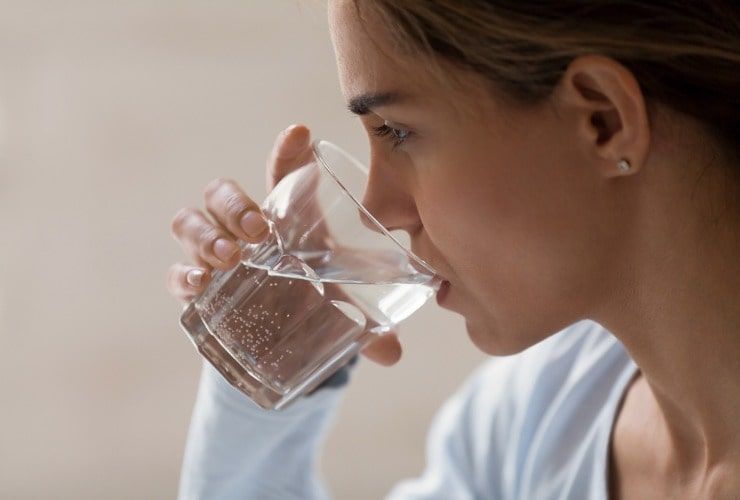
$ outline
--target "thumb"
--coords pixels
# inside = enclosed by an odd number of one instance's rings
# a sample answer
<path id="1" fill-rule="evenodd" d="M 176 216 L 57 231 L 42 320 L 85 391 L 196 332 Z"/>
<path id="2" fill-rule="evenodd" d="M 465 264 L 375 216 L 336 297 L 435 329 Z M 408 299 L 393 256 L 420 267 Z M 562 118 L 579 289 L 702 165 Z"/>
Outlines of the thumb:
<path id="1" fill-rule="evenodd" d="M 391 331 L 380 336 L 364 347 L 361 351 L 364 356 L 373 361 L 384 366 L 391 366 L 400 360 L 402 353 L 402 348 L 396 332 Z"/>
<path id="2" fill-rule="evenodd" d="M 267 188 L 268 192 L 286 175 L 309 162 L 312 156 L 312 151 L 310 141 L 310 131 L 305 125 L 299 124 L 294 124 L 278 134 L 267 162 Z"/>

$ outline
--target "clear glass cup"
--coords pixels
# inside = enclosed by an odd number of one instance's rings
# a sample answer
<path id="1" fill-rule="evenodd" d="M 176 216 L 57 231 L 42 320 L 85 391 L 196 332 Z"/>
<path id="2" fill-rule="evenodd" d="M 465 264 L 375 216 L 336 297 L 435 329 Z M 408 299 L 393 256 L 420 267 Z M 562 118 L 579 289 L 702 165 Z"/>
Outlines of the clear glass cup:
<path id="1" fill-rule="evenodd" d="M 268 220 L 270 232 L 266 240 L 256 244 L 241 242 L 241 263 L 227 272 L 215 271 L 207 288 L 184 309 L 179 322 L 199 352 L 235 387 L 265 409 L 281 409 L 298 397 L 309 392 L 343 366 L 366 345 L 420 308 L 439 289 L 442 279 L 431 266 L 409 251 L 408 235 L 401 231 L 390 232 L 361 204 L 368 177 L 368 168 L 331 142 L 317 140 L 312 143 L 313 158 L 283 178 L 266 197 L 261 207 Z"/>

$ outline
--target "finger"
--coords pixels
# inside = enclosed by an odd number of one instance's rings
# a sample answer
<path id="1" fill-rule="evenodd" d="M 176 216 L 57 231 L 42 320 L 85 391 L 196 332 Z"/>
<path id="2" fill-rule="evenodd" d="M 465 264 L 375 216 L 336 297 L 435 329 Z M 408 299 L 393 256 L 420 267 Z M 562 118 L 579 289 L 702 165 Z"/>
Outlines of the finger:
<path id="1" fill-rule="evenodd" d="M 248 196 L 242 190 L 234 180 L 222 178 L 216 178 L 205 187 L 205 200 L 206 208 L 216 222 L 238 237 L 249 242 L 260 242 L 268 235 L 268 227 L 258 205 Z"/>
<path id="2" fill-rule="evenodd" d="M 395 332 L 390 332 L 380 336 L 361 350 L 361 353 L 369 359 L 384 366 L 391 366 L 400 360 L 402 353 L 402 347 Z"/>
<path id="3" fill-rule="evenodd" d="M 312 159 L 313 155 L 310 142 L 310 131 L 306 126 L 299 124 L 295 124 L 280 133 L 276 139 L 274 145 L 267 162 L 267 188 L 268 192 L 285 176 L 289 173 L 306 164 Z"/>
<path id="4" fill-rule="evenodd" d="M 204 263 L 222 270 L 231 269 L 239 260 L 240 248 L 235 242 L 235 236 L 218 225 L 213 224 L 199 209 L 185 208 L 179 211 L 173 219 L 171 226 L 172 234 L 181 244 L 183 248 L 193 261 L 199 264 Z"/>
<path id="5" fill-rule="evenodd" d="M 181 263 L 175 263 L 168 270 L 166 283 L 168 292 L 180 301 L 189 302 L 203 291 L 207 285 L 210 279 L 209 269 Z"/>

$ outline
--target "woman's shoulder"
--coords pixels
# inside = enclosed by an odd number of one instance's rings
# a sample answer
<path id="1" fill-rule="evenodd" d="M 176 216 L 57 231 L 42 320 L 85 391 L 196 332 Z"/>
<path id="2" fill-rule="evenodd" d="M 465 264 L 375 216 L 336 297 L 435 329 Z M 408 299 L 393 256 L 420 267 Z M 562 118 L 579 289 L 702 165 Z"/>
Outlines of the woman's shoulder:
<path id="1" fill-rule="evenodd" d="M 528 408 L 548 406 L 559 393 L 572 390 L 577 386 L 597 386 L 608 383 L 624 369 L 634 365 L 622 344 L 607 330 L 596 322 L 585 320 L 573 324 L 532 347 L 515 355 L 492 358 L 481 365 L 466 381 L 461 391 L 471 395 L 476 394 L 481 400 L 479 404 L 494 403 L 499 410 L 502 403 Z"/>
<path id="2" fill-rule="evenodd" d="M 619 389 L 636 368 L 623 346 L 613 335 L 600 325 L 591 321 L 579 321 L 538 344 L 516 355 L 494 358 L 481 365 L 468 379 L 455 397 L 462 422 L 458 421 L 470 447 L 471 460 L 480 472 L 479 485 L 482 489 L 524 493 L 528 470 L 544 475 L 553 463 L 563 466 L 589 439 L 595 447 L 595 431 L 608 423 L 608 417 L 621 393 Z"/>

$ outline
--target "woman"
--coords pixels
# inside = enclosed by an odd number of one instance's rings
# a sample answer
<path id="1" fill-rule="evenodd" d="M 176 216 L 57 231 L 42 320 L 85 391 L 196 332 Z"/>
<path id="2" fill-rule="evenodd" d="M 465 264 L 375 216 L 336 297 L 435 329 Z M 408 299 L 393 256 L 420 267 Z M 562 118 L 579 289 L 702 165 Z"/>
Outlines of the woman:
<path id="1" fill-rule="evenodd" d="M 388 495 L 392 498 L 641 499 L 673 498 L 740 499 L 740 233 L 738 229 L 740 178 L 740 6 L 726 1 L 647 2 L 558 0 L 553 2 L 333 0 L 328 13 L 343 95 L 371 135 L 370 180 L 365 202 L 385 226 L 407 230 L 417 252 L 451 282 L 442 305 L 464 316 L 469 337 L 480 350 L 493 355 L 518 354 L 484 364 L 440 411 L 430 432 L 427 471 L 418 479 L 402 482 Z M 181 477 L 181 498 L 314 498 L 325 494 L 313 471 L 320 437 L 342 390 L 323 387 L 281 415 L 263 414 L 205 366 Z M 234 239 L 259 239 L 261 227 L 255 204 L 233 181 L 215 180 L 205 191 L 212 222 L 198 210 L 183 210 L 174 218 L 173 232 L 197 266 L 178 264 L 170 271 L 170 292 L 185 301 L 201 290 L 211 268 L 230 268 L 237 260 Z M 273 181 L 295 166 L 308 149 L 308 129 L 295 125 L 278 138 L 268 168 Z M 364 354 L 382 364 L 393 364 L 401 354 L 397 338 L 390 334 L 369 347 Z"/>

